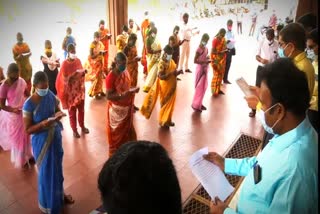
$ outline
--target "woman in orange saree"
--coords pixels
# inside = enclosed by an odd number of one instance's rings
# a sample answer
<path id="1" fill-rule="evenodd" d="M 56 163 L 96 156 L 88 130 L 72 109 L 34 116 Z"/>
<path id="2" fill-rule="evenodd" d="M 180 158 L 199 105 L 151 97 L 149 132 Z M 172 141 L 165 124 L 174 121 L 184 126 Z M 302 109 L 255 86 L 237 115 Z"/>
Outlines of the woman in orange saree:
<path id="1" fill-rule="evenodd" d="M 141 63 L 144 68 L 143 72 L 146 76 L 148 72 L 147 65 L 147 60 L 146 55 L 147 57 L 146 41 L 147 37 L 146 30 L 148 27 L 150 23 L 148 15 L 148 11 L 144 11 L 146 12 L 144 14 L 145 18 L 141 25 L 141 33 L 143 42 L 143 46 L 142 53 Z"/>
<path id="2" fill-rule="evenodd" d="M 213 40 L 212 44 L 211 57 L 212 62 L 211 63 L 214 72 L 211 84 L 211 88 L 213 96 L 218 96 L 218 94 L 224 94 L 224 93 L 221 89 L 221 85 L 225 70 L 226 62 L 226 51 L 227 51 L 225 38 L 226 30 L 222 28 L 223 29 L 220 29 L 218 33 Z"/>
<path id="3" fill-rule="evenodd" d="M 90 97 L 94 97 L 98 99 L 99 99 L 106 94 L 103 93 L 103 79 L 104 59 L 104 55 L 103 57 L 104 51 L 104 46 L 101 41 L 100 43 L 99 36 L 99 32 L 95 32 L 94 35 L 94 41 L 91 43 L 90 48 L 90 54 L 88 58 L 88 61 L 90 65 L 90 69 L 86 75 L 86 80 L 88 80 L 92 81 L 92 84 L 88 92 L 88 93 Z"/>
<path id="4" fill-rule="evenodd" d="M 127 59 L 123 52 L 118 52 L 115 58 L 115 62 L 112 63 L 112 67 L 106 79 L 106 84 L 107 92 L 106 90 L 107 104 L 107 135 L 109 147 L 109 157 L 113 155 L 114 153 L 120 146 L 128 141 L 132 141 L 137 139 L 135 130 L 133 124 L 133 119 L 134 107 L 133 102 L 134 98 L 134 94 L 138 92 L 140 88 L 136 87 L 132 88 L 131 83 L 130 75 L 126 68 L 127 63 Z"/>
<path id="5" fill-rule="evenodd" d="M 98 29 L 100 41 L 103 43 L 104 47 L 104 52 L 105 50 L 104 57 L 104 71 L 107 75 L 108 70 L 108 66 L 109 52 L 109 41 L 111 37 L 111 34 L 110 34 L 108 29 L 106 27 L 105 29 L 105 24 L 104 20 L 101 20 L 99 23 L 99 31 Z"/>
<path id="6" fill-rule="evenodd" d="M 164 49 L 164 53 L 158 65 L 159 74 L 157 80 L 149 91 L 145 98 L 142 106 L 140 110 L 142 114 L 145 118 L 149 119 L 153 110 L 158 97 L 160 97 L 160 104 L 161 108 L 159 114 L 159 124 L 161 127 L 168 128 L 175 125 L 172 121 L 172 116 L 174 108 L 176 95 L 177 80 L 176 76 L 182 73 L 181 72 L 177 72 L 175 63 L 172 58 L 173 50 L 168 44 Z"/>
<path id="7" fill-rule="evenodd" d="M 31 52 L 29 47 L 27 43 L 23 42 L 23 36 L 20 32 L 18 33 L 17 34 L 17 42 L 14 46 L 12 50 L 13 52 L 13 57 L 17 64 L 19 68 L 20 73 L 20 77 L 24 79 L 26 81 L 28 90 L 30 93 L 31 89 L 31 83 L 32 71 L 32 67 L 30 63 L 29 57 L 31 56 Z"/>

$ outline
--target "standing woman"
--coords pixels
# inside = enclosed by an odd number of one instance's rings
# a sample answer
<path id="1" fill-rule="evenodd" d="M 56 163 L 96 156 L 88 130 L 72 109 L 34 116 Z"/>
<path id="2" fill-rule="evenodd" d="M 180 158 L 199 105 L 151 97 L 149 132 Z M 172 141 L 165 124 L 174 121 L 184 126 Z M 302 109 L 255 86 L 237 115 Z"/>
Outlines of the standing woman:
<path id="1" fill-rule="evenodd" d="M 214 72 L 211 84 L 211 89 L 212 93 L 214 96 L 218 96 L 218 94 L 224 94 L 224 92 L 220 90 L 221 86 L 222 80 L 223 79 L 226 65 L 226 52 L 227 50 L 225 37 L 226 31 L 224 28 L 221 28 L 218 33 L 213 40 L 212 44 L 211 57 L 211 64 Z"/>
<path id="2" fill-rule="evenodd" d="M 172 120 L 172 116 L 175 104 L 176 93 L 177 83 L 177 76 L 182 73 L 182 71 L 178 72 L 176 69 L 176 65 L 172 58 L 173 49 L 168 45 L 164 49 L 164 53 L 158 65 L 159 73 L 155 83 L 146 96 L 140 111 L 144 115 L 146 119 L 149 119 L 156 103 L 158 96 L 160 97 L 160 104 L 161 108 L 159 114 L 159 124 L 161 127 L 168 128 L 175 125 Z"/>
<path id="3" fill-rule="evenodd" d="M 30 137 L 25 131 L 23 123 L 22 108 L 23 104 L 27 97 L 30 93 L 27 88 L 26 82 L 21 78 L 19 76 L 19 69 L 16 63 L 11 63 L 8 67 L 7 78 L 0 87 L 0 108 L 2 109 L 0 112 L 0 146 L 5 150 L 11 150 L 11 161 L 14 163 L 15 167 L 28 167 L 28 161 L 32 158 L 30 141 Z"/>
<path id="4" fill-rule="evenodd" d="M 61 132 L 62 128 L 60 121 L 65 114 L 60 110 L 59 101 L 55 95 L 48 89 L 48 78 L 46 74 L 40 71 L 34 75 L 33 84 L 35 91 L 27 100 L 24 104 L 23 109 L 24 126 L 27 133 L 32 135 L 31 143 L 38 170 L 38 203 L 40 210 L 44 213 L 57 214 L 61 212 L 63 203 L 74 203 L 74 201 L 70 195 L 65 195 L 63 188 L 63 176 L 62 161 L 63 157 L 62 138 Z"/>
<path id="5" fill-rule="evenodd" d="M 32 67 L 29 59 L 31 55 L 31 52 L 29 47 L 27 43 L 23 42 L 23 36 L 21 32 L 17 33 L 17 42 L 15 46 L 14 46 L 12 50 L 13 52 L 13 57 L 17 64 L 19 68 L 20 76 L 21 77 L 26 81 L 27 85 L 29 91 L 31 91 L 31 83 L 32 71 Z"/>
<path id="6" fill-rule="evenodd" d="M 148 74 L 144 84 L 143 91 L 147 93 L 153 85 L 157 78 L 158 70 L 158 64 L 160 59 L 161 53 L 161 46 L 160 42 L 157 37 L 157 28 L 153 27 L 149 32 L 149 33 L 146 44 L 147 50 L 147 54 Z"/>
<path id="7" fill-rule="evenodd" d="M 131 33 L 128 39 L 128 43 L 126 47 L 124 49 L 124 53 L 127 57 L 127 69 L 130 75 L 131 81 L 131 88 L 137 87 L 138 77 L 138 60 L 139 62 L 141 58 L 137 56 L 137 49 L 136 47 L 137 35 L 133 33 Z M 136 111 L 140 109 L 135 106 L 134 107 L 134 108 Z"/>
<path id="8" fill-rule="evenodd" d="M 104 72 L 106 73 L 108 72 L 108 68 L 109 50 L 109 41 L 112 35 L 110 34 L 108 29 L 106 27 L 105 29 L 105 24 L 104 20 L 100 20 L 99 25 L 99 31 L 98 31 L 100 35 L 99 36 L 101 42 L 103 43 L 104 47 L 104 52 L 105 50 L 104 57 Z"/>
<path id="9" fill-rule="evenodd" d="M 100 96 L 106 96 L 103 92 L 103 80 L 104 60 L 104 46 L 102 42 L 100 41 L 99 36 L 99 32 L 95 32 L 94 35 L 94 41 L 91 43 L 90 48 L 90 54 L 88 58 L 88 61 L 90 65 L 91 70 L 89 72 L 86 77 L 86 79 L 88 79 L 92 82 L 91 86 L 89 90 L 89 96 L 92 97 L 99 99 L 102 97 Z"/>
<path id="10" fill-rule="evenodd" d="M 134 99 L 134 94 L 139 91 L 139 87 L 131 88 L 131 82 L 130 75 L 127 69 L 127 58 L 123 52 L 118 52 L 112 65 L 111 71 L 109 73 L 106 79 L 106 89 L 107 87 L 106 96 L 108 101 L 107 104 L 107 136 L 109 147 L 109 157 L 123 144 L 129 141 L 132 141 L 137 139 L 135 130 L 133 125 Z"/>
<path id="11" fill-rule="evenodd" d="M 85 92 L 85 83 L 84 81 L 85 71 L 82 66 L 80 59 L 77 58 L 75 54 L 76 54 L 75 45 L 71 44 L 67 47 L 68 53 L 67 59 L 63 62 L 59 73 L 56 82 L 57 94 L 62 104 L 63 109 L 68 109 L 70 124 L 75 138 L 80 138 L 80 135 L 77 130 L 77 111 L 78 113 L 78 122 L 84 134 L 88 134 L 90 130 L 86 128 L 84 124 L 84 114 Z"/>
<path id="12" fill-rule="evenodd" d="M 169 40 L 169 44 L 170 44 L 170 40 L 174 41 L 173 42 L 173 53 L 172 58 L 176 64 L 177 65 L 179 65 L 180 53 L 180 46 L 187 40 L 183 39 L 185 40 L 180 40 L 179 33 L 180 28 L 179 26 L 175 26 L 173 32 L 172 38 L 173 37 L 172 39 L 170 36 Z"/>
<path id="13" fill-rule="evenodd" d="M 52 47 L 51 42 L 50 40 L 46 40 L 45 43 L 45 51 L 41 58 L 42 64 L 43 62 L 44 69 L 43 71 L 47 74 L 49 82 L 49 89 L 56 95 L 57 93 L 55 85 L 57 76 L 58 74 L 58 67 L 60 67 L 59 59 L 57 59 L 56 54 L 52 52 Z"/>
<path id="14" fill-rule="evenodd" d="M 202 103 L 208 84 L 208 75 L 207 77 L 208 69 L 208 64 L 210 63 L 209 58 L 207 44 L 209 39 L 209 35 L 205 33 L 202 37 L 201 42 L 196 52 L 195 58 L 194 59 L 194 63 L 197 64 L 196 68 L 195 89 L 195 93 L 193 98 L 192 107 L 195 111 L 197 111 L 201 112 L 202 110 L 206 110 L 206 108 Z"/>

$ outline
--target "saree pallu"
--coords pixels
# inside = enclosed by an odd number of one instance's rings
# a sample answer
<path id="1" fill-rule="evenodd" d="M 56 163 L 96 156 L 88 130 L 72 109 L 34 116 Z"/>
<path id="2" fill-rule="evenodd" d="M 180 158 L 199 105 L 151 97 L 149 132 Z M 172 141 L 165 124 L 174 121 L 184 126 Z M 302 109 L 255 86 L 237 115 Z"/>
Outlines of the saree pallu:
<path id="1" fill-rule="evenodd" d="M 220 91 L 221 85 L 225 70 L 226 64 L 226 53 L 221 53 L 217 54 L 211 54 L 211 58 L 212 62 L 211 63 L 213 70 L 213 77 L 211 83 L 211 87 L 212 93 L 214 96 L 218 95 L 219 91 Z M 213 47 L 217 52 L 221 52 L 221 51 L 226 49 L 226 43 L 225 38 L 220 39 L 216 38 L 215 38 L 213 42 Z"/>
<path id="2" fill-rule="evenodd" d="M 27 134 L 24 128 L 22 112 L 18 114 L 14 113 L 5 111 L 0 111 L 0 145 L 5 151 L 11 149 L 11 161 L 15 167 L 22 167 L 32 156 L 31 152 L 30 135 Z M 14 108 L 22 108 L 23 104 L 25 100 L 24 94 L 26 87 L 25 81 L 21 78 L 20 78 L 11 86 L 2 85 L 0 88 L 2 95 L 2 90 L 6 91 L 6 98 L 8 105 Z M 8 87 L 6 90 L 4 87 Z"/>
<path id="3" fill-rule="evenodd" d="M 64 179 L 63 176 L 62 163 L 63 157 L 62 138 L 61 133 L 62 127 L 59 122 L 48 129 L 33 134 L 31 140 L 34 157 L 36 161 L 38 172 L 38 204 L 41 211 L 45 213 L 56 214 L 60 213 L 63 206 L 63 196 L 64 198 L 63 183 Z M 59 102 L 52 92 L 50 92 L 42 98 L 39 104 L 34 104 L 30 98 L 26 101 L 23 108 L 24 117 L 31 117 L 34 124 L 38 123 L 50 117 L 54 116 L 56 107 Z"/>
<path id="4" fill-rule="evenodd" d="M 127 44 L 128 38 L 129 37 L 122 34 L 121 34 L 117 36 L 116 41 L 117 52 L 123 52 L 124 49 Z"/>
<path id="5" fill-rule="evenodd" d="M 172 73 L 176 70 L 176 65 L 172 59 L 169 63 L 164 63 L 161 59 L 160 64 L 164 66 L 164 71 L 166 74 L 170 74 L 166 80 L 161 80 L 158 78 L 148 93 L 145 98 L 142 106 L 140 110 L 143 116 L 147 119 L 149 119 L 153 110 L 158 97 L 160 97 L 160 106 L 161 108 L 159 114 L 159 125 L 162 126 L 166 125 L 172 122 L 171 120 L 174 108 L 176 95 L 176 87 L 177 83 L 176 76 Z"/>
<path id="6" fill-rule="evenodd" d="M 117 101 L 112 101 L 108 100 L 107 105 L 107 135 L 109 147 L 109 157 L 113 155 L 116 150 L 123 144 L 129 141 L 132 141 L 137 139 L 135 130 L 133 124 L 133 115 L 134 111 L 133 104 L 134 97 L 130 96 L 124 99 Z M 130 89 L 130 76 L 127 70 L 117 77 L 114 83 L 114 89 L 117 94 L 123 93 Z"/>

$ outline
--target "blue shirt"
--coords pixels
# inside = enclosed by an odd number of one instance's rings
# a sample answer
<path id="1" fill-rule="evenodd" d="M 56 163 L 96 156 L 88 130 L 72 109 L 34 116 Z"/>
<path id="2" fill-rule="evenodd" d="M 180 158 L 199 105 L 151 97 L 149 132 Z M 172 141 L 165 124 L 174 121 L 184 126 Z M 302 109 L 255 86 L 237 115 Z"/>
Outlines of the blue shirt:
<path id="1" fill-rule="evenodd" d="M 232 31 L 227 30 L 226 35 L 226 40 L 232 40 L 227 44 L 227 48 L 230 49 L 231 49 L 235 48 L 234 43 L 235 43 L 234 39 L 235 41 L 234 35 Z"/>
<path id="2" fill-rule="evenodd" d="M 225 172 L 234 175 L 246 176 L 242 184 L 237 205 L 237 212 L 228 207 L 223 214 L 240 213 L 246 213 L 250 214 L 257 213 L 295 213 L 299 214 L 310 213 L 318 213 L 318 136 L 307 118 L 294 129 L 282 135 L 275 135 L 257 157 L 238 159 L 225 159 Z M 261 167 L 261 181 L 255 185 L 253 174 L 253 166 L 256 160 Z"/>

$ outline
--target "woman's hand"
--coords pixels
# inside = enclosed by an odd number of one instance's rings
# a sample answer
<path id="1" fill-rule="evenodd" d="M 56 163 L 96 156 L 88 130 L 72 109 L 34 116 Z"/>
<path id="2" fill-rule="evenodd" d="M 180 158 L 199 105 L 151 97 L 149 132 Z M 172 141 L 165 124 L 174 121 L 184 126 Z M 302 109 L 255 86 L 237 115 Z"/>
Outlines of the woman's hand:
<path id="1" fill-rule="evenodd" d="M 217 153 L 215 152 L 210 152 L 206 155 L 203 155 L 203 158 L 208 161 L 216 165 L 223 171 L 224 171 L 225 164 L 223 163 L 225 163 L 225 159 Z"/>

